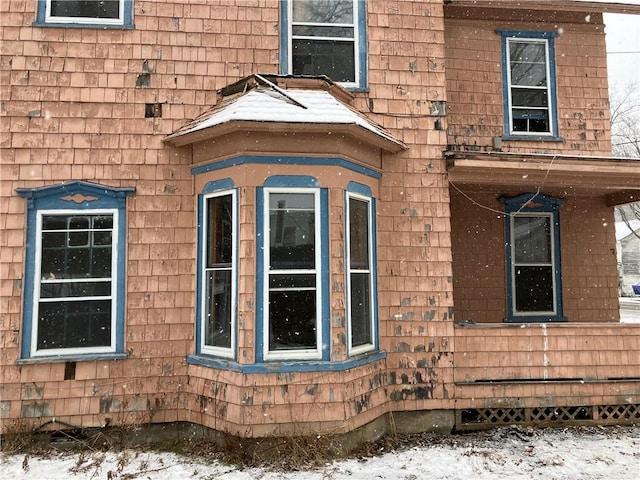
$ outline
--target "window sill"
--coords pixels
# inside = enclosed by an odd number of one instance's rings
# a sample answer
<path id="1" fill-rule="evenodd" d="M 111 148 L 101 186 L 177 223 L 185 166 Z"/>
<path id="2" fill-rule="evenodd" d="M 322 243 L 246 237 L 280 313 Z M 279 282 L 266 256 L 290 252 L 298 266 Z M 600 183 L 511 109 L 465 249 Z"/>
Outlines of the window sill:
<path id="1" fill-rule="evenodd" d="M 387 354 L 385 351 L 376 351 L 353 357 L 345 361 L 338 362 L 318 361 L 279 361 L 251 364 L 240 364 L 234 361 L 211 357 L 203 355 L 187 355 L 187 364 L 209 367 L 231 371 L 245 374 L 256 373 L 276 373 L 330 371 L 343 371 L 369 364 L 386 358 Z"/>
<path id="2" fill-rule="evenodd" d="M 542 315 L 540 316 L 512 317 L 503 319 L 505 323 L 514 323 L 518 324 L 535 323 L 547 323 L 564 322 L 568 322 L 568 318 L 564 316 L 550 316 Z"/>
<path id="3" fill-rule="evenodd" d="M 111 24 L 89 23 L 78 23 L 56 22 L 58 23 L 50 22 L 39 22 L 37 21 L 32 23 L 32 27 L 40 27 L 67 28 L 92 28 L 101 29 L 128 30 L 135 29 L 134 24 Z"/>
<path id="4" fill-rule="evenodd" d="M 39 364 L 50 363 L 73 362 L 90 361 L 94 361 L 98 360 L 102 361 L 115 360 L 119 360 L 128 358 L 128 355 L 123 353 L 110 353 L 106 354 L 90 354 L 68 355 L 45 356 L 31 357 L 16 360 L 17 365 Z"/>
<path id="5" fill-rule="evenodd" d="M 521 135 L 511 134 L 509 135 L 504 135 L 500 138 L 504 141 L 524 141 L 547 142 L 564 142 L 564 138 L 559 136 L 551 135 Z"/>

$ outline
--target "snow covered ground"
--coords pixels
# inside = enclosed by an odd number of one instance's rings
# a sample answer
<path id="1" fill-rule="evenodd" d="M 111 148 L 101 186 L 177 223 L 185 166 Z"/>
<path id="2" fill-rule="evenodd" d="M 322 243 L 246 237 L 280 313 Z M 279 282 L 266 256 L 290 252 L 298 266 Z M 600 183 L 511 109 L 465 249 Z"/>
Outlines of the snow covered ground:
<path id="1" fill-rule="evenodd" d="M 380 452 L 379 456 L 336 461 L 319 469 L 296 472 L 286 472 L 257 468 L 241 468 L 223 464 L 216 460 L 143 450 L 128 450 L 120 452 L 54 453 L 45 457 L 25 454 L 0 456 L 0 478 L 15 480 L 27 479 L 66 480 L 179 480 L 186 479 L 209 480 L 378 480 L 435 480 L 439 479 L 460 480 L 510 479 L 579 480 L 603 479 L 610 480 L 640 480 L 640 426 L 632 427 L 592 427 L 538 430 L 529 428 L 507 427 L 481 433 L 448 436 L 424 435 L 393 452 Z"/>

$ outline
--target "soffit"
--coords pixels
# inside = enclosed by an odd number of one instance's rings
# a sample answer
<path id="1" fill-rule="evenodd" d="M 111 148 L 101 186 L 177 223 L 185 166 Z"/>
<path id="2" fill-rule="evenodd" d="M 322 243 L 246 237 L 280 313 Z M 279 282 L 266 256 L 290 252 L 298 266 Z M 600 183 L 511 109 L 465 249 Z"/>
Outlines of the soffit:
<path id="1" fill-rule="evenodd" d="M 581 14 L 583 22 L 586 14 L 616 13 L 631 14 L 640 14 L 640 5 L 633 5 L 617 2 L 592 2 L 572 0 L 538 0 L 534 1 L 510 0 L 449 0 L 445 5 L 445 16 L 449 18 L 487 19 L 504 19 L 505 15 L 509 16 L 511 20 L 528 20 L 533 22 L 542 20 L 555 21 L 568 21 L 568 19 L 559 19 L 558 17 L 571 12 Z"/>
<path id="2" fill-rule="evenodd" d="M 503 188 L 541 188 L 567 192 L 600 195 L 605 195 L 609 204 L 620 204 L 640 200 L 640 159 L 542 154 L 522 154 L 499 152 L 445 152 L 449 180 L 456 185 L 476 185 Z"/>

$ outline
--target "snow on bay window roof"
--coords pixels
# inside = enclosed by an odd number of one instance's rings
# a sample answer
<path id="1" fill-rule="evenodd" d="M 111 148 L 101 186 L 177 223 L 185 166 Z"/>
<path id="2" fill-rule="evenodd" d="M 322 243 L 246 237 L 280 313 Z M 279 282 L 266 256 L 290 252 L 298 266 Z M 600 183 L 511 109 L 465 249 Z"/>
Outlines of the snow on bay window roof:
<path id="1" fill-rule="evenodd" d="M 165 140 L 177 146 L 185 145 L 227 133 L 231 126 L 236 130 L 264 130 L 286 132 L 287 125 L 295 124 L 297 128 L 308 126 L 310 130 L 317 131 L 321 128 L 328 132 L 346 132 L 390 152 L 397 152 L 407 148 L 403 143 L 377 124 L 332 94 L 328 90 L 342 90 L 339 86 L 319 77 L 297 78 L 289 76 L 270 76 L 271 79 L 281 79 L 299 87 L 282 88 L 270 80 L 260 75 L 256 74 L 218 92 L 221 99 L 217 105 L 169 136 Z M 345 97 L 349 92 L 337 92 L 339 96 Z M 238 92 L 238 84 L 242 87 Z"/>

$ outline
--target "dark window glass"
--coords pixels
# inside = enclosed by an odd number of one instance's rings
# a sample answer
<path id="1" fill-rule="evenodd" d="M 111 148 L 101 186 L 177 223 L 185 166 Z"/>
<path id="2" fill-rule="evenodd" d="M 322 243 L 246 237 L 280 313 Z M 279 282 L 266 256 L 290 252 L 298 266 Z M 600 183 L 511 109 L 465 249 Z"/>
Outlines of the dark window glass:
<path id="1" fill-rule="evenodd" d="M 204 333 L 204 345 L 213 347 L 232 348 L 232 325 L 233 305 L 232 288 L 233 234 L 233 195 L 221 195 L 206 199 L 207 225 L 205 278 Z"/>
<path id="2" fill-rule="evenodd" d="M 335 81 L 342 82 L 355 82 L 354 43 L 331 40 L 322 40 L 294 39 L 292 44 L 293 48 L 293 73 L 296 75 L 326 75 Z"/>
<path id="3" fill-rule="evenodd" d="M 119 14 L 120 0 L 51 0 L 51 16 L 56 17 L 91 18 L 118 19 Z"/>
<path id="4" fill-rule="evenodd" d="M 351 346 L 355 347 L 372 343 L 372 328 L 371 323 L 372 319 L 371 302 L 371 274 L 369 258 L 369 238 L 370 234 L 369 221 L 369 203 L 355 198 L 349 198 L 349 225 L 350 301 Z"/>
<path id="5" fill-rule="evenodd" d="M 550 102 L 549 97 L 547 71 L 547 43 L 529 40 L 509 40 L 509 69 L 512 121 L 511 130 L 517 132 L 535 132 L 546 133 L 550 132 L 549 111 Z"/>
<path id="6" fill-rule="evenodd" d="M 351 290 L 350 294 L 351 316 L 351 341 L 353 347 L 372 343 L 371 318 L 371 294 L 370 289 L 371 281 L 371 277 L 369 273 L 354 273 L 352 272 L 350 276 L 350 286 Z"/>
<path id="7" fill-rule="evenodd" d="M 292 290 L 271 290 L 269 294 L 269 351 L 275 351 L 305 349 L 313 349 L 317 348 L 316 333 L 316 289 L 308 290 L 304 289 Z"/>
<path id="8" fill-rule="evenodd" d="M 66 348 L 78 348 L 107 346 L 111 344 L 111 300 L 88 300 L 86 301 L 40 302 L 38 318 L 38 333 L 37 346 L 38 350 Z"/>
<path id="9" fill-rule="evenodd" d="M 297 269 L 315 269 L 315 211 L 313 194 L 274 194 L 269 195 L 270 270 Z"/>
<path id="10" fill-rule="evenodd" d="M 269 252 L 270 264 L 268 268 L 269 274 L 269 332 L 269 351 L 276 351 L 316 349 L 317 313 L 316 295 L 317 291 L 316 252 L 316 214 L 314 193 L 278 193 L 274 192 L 269 194 Z"/>
<path id="11" fill-rule="evenodd" d="M 354 20 L 354 0 L 292 0 L 292 64 L 293 74 L 300 75 L 326 75 L 335 81 L 342 82 L 356 82 L 355 61 L 355 44 L 356 30 Z"/>
<path id="12" fill-rule="evenodd" d="M 553 279 L 552 236 L 551 216 L 520 215 L 513 218 L 512 231 L 514 245 L 513 250 L 515 293 L 515 307 L 518 312 L 547 312 L 554 311 Z"/>
<path id="13" fill-rule="evenodd" d="M 231 348 L 231 333 L 232 298 L 231 283 L 232 273 L 230 268 L 223 270 L 215 270 L 207 272 L 206 286 L 205 323 L 204 341 L 205 345 L 224 348 Z"/>
<path id="14" fill-rule="evenodd" d="M 515 266 L 515 306 L 517 312 L 549 312 L 554 311 L 553 288 L 553 268 L 550 266 Z"/>
<path id="15" fill-rule="evenodd" d="M 207 267 L 223 264 L 230 264 L 232 260 L 233 236 L 232 201 L 231 195 L 216 196 L 208 199 L 208 244 Z"/>
<path id="16" fill-rule="evenodd" d="M 349 223 L 350 233 L 349 242 L 350 254 L 350 265 L 352 269 L 357 268 L 369 269 L 369 232 L 368 203 L 360 200 L 350 199 L 349 204 Z"/>
<path id="17" fill-rule="evenodd" d="M 95 347 L 111 345 L 112 297 L 112 275 L 113 253 L 112 249 L 113 215 L 46 215 L 42 217 L 40 277 L 40 301 L 38 305 L 38 349 Z"/>
<path id="18" fill-rule="evenodd" d="M 514 115 L 516 114 L 515 107 L 519 106 L 528 107 L 535 112 L 534 108 L 542 108 L 548 106 L 548 98 L 546 90 L 513 88 L 512 91 L 512 101 L 514 108 Z M 546 114 L 546 109 L 542 109 L 544 110 L 536 112 L 539 114 Z"/>
<path id="19" fill-rule="evenodd" d="M 513 234 L 515 243 L 514 256 L 516 263 L 551 263 L 551 218 L 547 216 L 540 217 L 530 216 L 518 216 L 514 218 L 513 227 L 514 229 Z"/>

